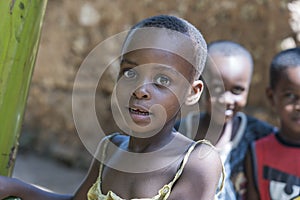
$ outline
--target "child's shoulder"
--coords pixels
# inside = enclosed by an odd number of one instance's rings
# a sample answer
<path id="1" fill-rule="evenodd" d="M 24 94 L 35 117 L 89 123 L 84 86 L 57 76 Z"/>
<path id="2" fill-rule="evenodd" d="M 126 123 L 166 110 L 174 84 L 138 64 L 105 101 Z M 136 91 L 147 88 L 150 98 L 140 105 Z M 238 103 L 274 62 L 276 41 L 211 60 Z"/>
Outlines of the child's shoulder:
<path id="1" fill-rule="evenodd" d="M 259 119 L 255 117 L 245 114 L 245 115 L 247 119 L 247 125 L 250 126 L 254 126 L 252 127 L 257 126 L 262 127 L 270 129 L 274 128 L 274 126 L 265 121 Z"/>
<path id="2" fill-rule="evenodd" d="M 201 142 L 193 142 L 186 154 L 182 162 L 182 164 L 175 177 L 180 177 L 177 181 L 174 189 L 173 194 L 181 193 L 182 195 L 184 192 L 184 199 L 212 199 L 216 192 L 218 184 L 220 180 L 222 169 L 222 164 L 219 155 L 215 149 L 205 141 L 202 140 Z M 195 191 L 195 186 L 198 188 Z"/>
<path id="3" fill-rule="evenodd" d="M 128 141 L 129 140 L 129 136 L 127 135 L 126 135 L 119 133 L 114 133 L 108 136 L 108 137 L 112 143 L 113 143 L 118 146 L 124 142 Z"/>
<path id="4" fill-rule="evenodd" d="M 271 134 L 270 134 L 264 137 L 260 138 L 253 142 L 255 144 L 261 143 L 262 144 L 274 143 L 276 140 L 276 142 L 279 141 L 278 137 L 275 137 L 278 135 L 275 133 Z"/>
<path id="5" fill-rule="evenodd" d="M 277 128 L 273 125 L 265 121 L 259 119 L 255 117 L 248 115 L 245 114 L 247 122 L 246 120 L 246 124 L 247 123 L 246 129 L 252 131 L 250 132 L 254 132 L 265 133 L 267 135 L 277 130 Z"/>
<path id="6" fill-rule="evenodd" d="M 216 149 L 209 141 L 204 139 L 202 140 L 194 141 L 188 138 L 177 132 L 177 139 L 182 142 L 177 143 L 182 145 L 181 146 L 189 145 L 187 146 L 189 146 L 184 156 L 185 156 L 183 162 L 187 162 L 185 168 L 190 168 L 197 171 L 200 170 L 201 172 L 201 167 L 205 167 L 204 163 L 219 162 L 220 160 L 219 154 Z"/>
<path id="7" fill-rule="evenodd" d="M 194 150 L 192 151 L 189 159 L 190 161 L 187 166 L 190 170 L 197 172 L 200 172 L 204 173 L 213 169 L 221 168 L 221 161 L 219 155 L 219 154 L 215 148 L 211 145 L 209 141 L 205 140 L 201 140 L 196 142 L 196 145 Z"/>
<path id="8" fill-rule="evenodd" d="M 205 188 L 207 189 L 211 187 L 216 187 L 221 177 L 224 178 L 224 174 L 222 174 L 223 166 L 219 154 L 215 148 L 204 140 L 198 143 L 195 148 L 191 153 L 189 160 L 186 165 L 184 169 L 183 180 L 188 180 L 191 184 L 198 185 L 201 189 Z M 207 183 L 212 183 L 212 185 L 208 186 Z"/>
<path id="9" fill-rule="evenodd" d="M 98 148 L 106 149 L 109 145 L 107 145 L 111 143 L 118 147 L 120 146 L 129 140 L 129 137 L 126 135 L 119 133 L 113 133 L 108 135 L 107 135 L 101 139 L 100 143 L 98 144 Z M 98 150 L 99 152 L 99 149 Z"/>

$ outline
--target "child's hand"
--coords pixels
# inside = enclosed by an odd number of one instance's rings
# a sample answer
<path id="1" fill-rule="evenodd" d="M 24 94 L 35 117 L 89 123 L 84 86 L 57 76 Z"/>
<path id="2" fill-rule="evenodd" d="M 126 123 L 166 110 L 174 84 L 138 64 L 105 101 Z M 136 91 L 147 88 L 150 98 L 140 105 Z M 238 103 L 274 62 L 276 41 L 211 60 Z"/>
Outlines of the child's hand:
<path id="1" fill-rule="evenodd" d="M 14 191 L 15 186 L 19 184 L 18 183 L 19 181 L 17 179 L 5 177 L 4 176 L 0 176 L 0 200 L 17 200 L 20 198 L 10 197 L 14 195 L 13 191 Z"/>
<path id="2" fill-rule="evenodd" d="M 245 196 L 247 187 L 246 188 L 247 180 L 245 174 L 241 172 L 240 172 L 232 179 L 234 180 L 232 180 L 235 185 L 235 189 L 240 196 Z"/>

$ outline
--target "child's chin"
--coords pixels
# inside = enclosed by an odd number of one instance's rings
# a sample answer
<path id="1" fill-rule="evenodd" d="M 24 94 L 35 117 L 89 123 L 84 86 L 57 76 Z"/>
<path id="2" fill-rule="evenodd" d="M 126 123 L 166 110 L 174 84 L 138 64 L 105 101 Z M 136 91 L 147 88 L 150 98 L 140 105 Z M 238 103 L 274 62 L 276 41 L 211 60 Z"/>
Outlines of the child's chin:
<path id="1" fill-rule="evenodd" d="M 128 135 L 138 138 L 143 138 L 147 139 L 145 138 L 150 138 L 156 135 L 157 133 L 157 131 L 149 131 L 143 132 L 139 130 L 135 130 L 137 131 L 133 131 Z"/>
<path id="2" fill-rule="evenodd" d="M 229 115 L 231 116 L 225 116 L 225 123 L 227 123 L 233 119 L 233 115 Z"/>
<path id="3" fill-rule="evenodd" d="M 155 136 L 157 134 L 158 134 L 161 129 L 161 128 L 154 126 L 151 123 L 147 124 L 142 123 L 144 124 L 129 123 L 127 129 L 128 129 L 128 133 L 127 134 L 135 137 L 142 138 L 147 138 Z"/>

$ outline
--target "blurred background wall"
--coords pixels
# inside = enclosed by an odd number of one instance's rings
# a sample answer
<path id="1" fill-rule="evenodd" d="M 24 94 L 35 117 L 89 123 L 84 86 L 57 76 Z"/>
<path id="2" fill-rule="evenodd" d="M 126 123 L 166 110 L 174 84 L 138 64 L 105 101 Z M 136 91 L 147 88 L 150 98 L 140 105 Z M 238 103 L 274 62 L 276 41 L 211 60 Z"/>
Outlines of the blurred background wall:
<path id="1" fill-rule="evenodd" d="M 267 104 L 264 91 L 268 83 L 268 67 L 273 55 L 282 49 L 293 47 L 299 43 L 300 5 L 299 1 L 273 0 L 183 0 L 128 0 L 124 1 L 112 0 L 49 0 L 47 8 L 38 57 L 31 86 L 20 142 L 20 151 L 33 151 L 62 161 L 70 166 L 87 168 L 90 156 L 80 141 L 74 123 L 72 112 L 72 92 L 75 75 L 83 60 L 94 47 L 102 41 L 109 37 L 129 29 L 131 25 L 146 17 L 159 14 L 170 14 L 183 17 L 199 28 L 208 42 L 220 39 L 232 40 L 245 46 L 252 53 L 255 63 L 255 69 L 246 112 L 266 121 L 276 124 L 276 120 L 273 116 L 271 108 Z M 108 72 L 101 82 L 96 98 L 97 102 L 96 109 L 104 131 L 111 132 L 118 129 L 112 125 L 112 117 L 110 113 L 110 94 L 113 88 L 113 74 Z M 88 117 L 84 122 L 87 134 L 92 131 Z M 84 114 L 86 106 L 83 100 L 80 108 Z M 88 83 L 82 82 L 83 88 L 88 87 Z M 114 50 L 114 46 L 110 46 L 108 50 Z"/>

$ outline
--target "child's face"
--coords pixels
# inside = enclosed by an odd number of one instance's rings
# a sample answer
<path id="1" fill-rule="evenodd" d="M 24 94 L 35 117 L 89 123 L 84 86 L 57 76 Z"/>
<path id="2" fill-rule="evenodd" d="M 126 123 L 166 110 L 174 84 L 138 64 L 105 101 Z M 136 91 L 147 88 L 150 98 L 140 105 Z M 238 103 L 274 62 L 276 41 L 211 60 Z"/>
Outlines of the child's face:
<path id="1" fill-rule="evenodd" d="M 300 66 L 296 67 L 290 67 L 283 70 L 282 75 L 279 79 L 274 89 L 273 90 L 269 89 L 267 94 L 269 95 L 271 102 L 272 106 L 274 107 L 280 118 L 281 130 L 284 135 L 288 136 L 293 139 L 300 138 Z"/>
<path id="2" fill-rule="evenodd" d="M 211 66 L 212 77 L 220 77 L 220 79 L 216 78 L 214 79 L 208 80 L 208 84 L 212 84 L 208 87 L 210 88 L 211 102 L 213 111 L 212 116 L 215 122 L 223 123 L 225 118 L 225 122 L 232 119 L 232 117 L 246 105 L 252 74 L 252 64 L 247 57 L 243 56 L 225 56 L 211 53 L 210 57 L 213 61 L 213 65 L 217 67 L 214 71 Z"/>
<path id="3" fill-rule="evenodd" d="M 193 79 L 193 66 L 179 56 L 166 51 L 155 49 L 141 49 L 139 50 L 131 51 L 123 56 L 121 61 L 120 70 L 118 81 L 116 88 L 116 92 L 119 108 L 127 127 L 135 132 L 148 132 L 160 129 L 170 122 L 175 120 L 180 107 L 184 101 L 190 87 L 190 80 Z"/>

